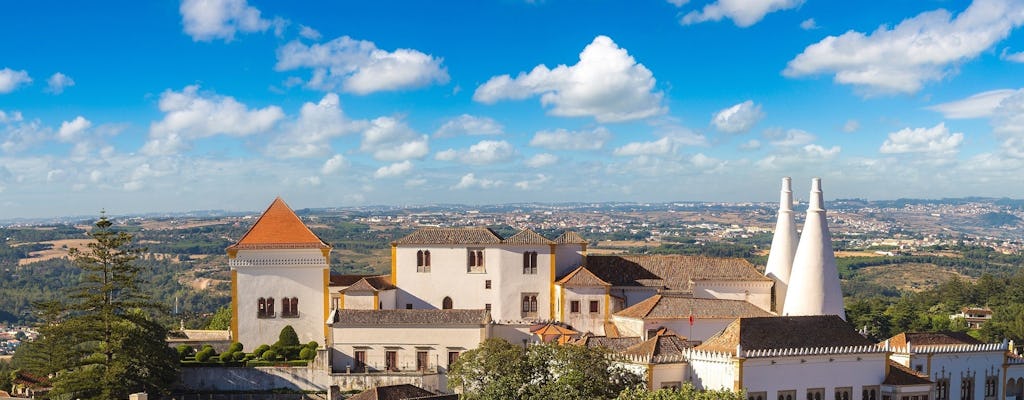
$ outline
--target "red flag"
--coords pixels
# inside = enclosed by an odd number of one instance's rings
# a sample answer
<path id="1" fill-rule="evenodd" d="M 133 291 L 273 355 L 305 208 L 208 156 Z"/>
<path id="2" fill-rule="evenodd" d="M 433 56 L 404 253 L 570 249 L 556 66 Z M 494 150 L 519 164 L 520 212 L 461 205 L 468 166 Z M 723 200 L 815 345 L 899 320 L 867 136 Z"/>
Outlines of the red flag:
<path id="1" fill-rule="evenodd" d="M 691 313 L 689 316 L 689 325 L 692 326 L 693 326 L 694 322 L 694 317 Z"/>

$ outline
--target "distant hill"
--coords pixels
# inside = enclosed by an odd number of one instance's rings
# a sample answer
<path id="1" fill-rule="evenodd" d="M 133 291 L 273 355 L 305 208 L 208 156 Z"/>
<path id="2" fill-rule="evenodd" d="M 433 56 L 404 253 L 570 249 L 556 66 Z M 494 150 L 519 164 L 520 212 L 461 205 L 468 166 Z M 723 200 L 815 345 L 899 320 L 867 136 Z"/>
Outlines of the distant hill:
<path id="1" fill-rule="evenodd" d="M 1013 226 L 1017 225 L 1021 222 L 1021 218 L 1005 212 L 989 212 L 978 216 L 977 221 L 978 224 L 986 227 L 993 227 L 991 228 L 1006 226 Z"/>

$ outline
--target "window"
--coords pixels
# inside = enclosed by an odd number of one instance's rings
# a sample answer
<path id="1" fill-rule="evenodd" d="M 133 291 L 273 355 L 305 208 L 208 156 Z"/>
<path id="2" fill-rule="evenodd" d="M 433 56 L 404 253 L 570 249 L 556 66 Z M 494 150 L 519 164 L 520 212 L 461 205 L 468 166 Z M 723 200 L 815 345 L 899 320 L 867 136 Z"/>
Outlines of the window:
<path id="1" fill-rule="evenodd" d="M 677 390 L 681 388 L 681 382 L 679 381 L 670 381 L 668 382 L 662 382 L 661 385 L 661 389 L 668 389 Z"/>
<path id="2" fill-rule="evenodd" d="M 522 313 L 524 317 L 531 317 L 536 315 L 537 309 L 537 293 L 523 293 L 522 296 Z"/>
<path id="3" fill-rule="evenodd" d="M 266 315 L 264 315 L 268 318 L 272 318 L 275 316 L 274 303 L 274 299 L 272 298 L 267 298 L 266 303 Z"/>
<path id="4" fill-rule="evenodd" d="M 356 350 L 354 353 L 355 362 L 354 369 L 357 372 L 365 372 L 366 360 L 366 350 Z"/>
<path id="5" fill-rule="evenodd" d="M 262 298 L 258 298 L 258 304 L 257 317 L 260 318 L 264 318 L 268 317 L 267 314 L 266 303 L 266 299 Z"/>
<path id="6" fill-rule="evenodd" d="M 468 255 L 467 272 L 472 273 L 482 273 L 486 272 L 484 268 L 484 252 L 480 249 L 468 249 Z"/>
<path id="7" fill-rule="evenodd" d="M 413 309 L 413 307 L 411 303 L 406 303 L 405 305 L 405 309 L 411 309 L 409 310 Z"/>
<path id="8" fill-rule="evenodd" d="M 286 298 L 288 297 L 282 299 L 282 313 L 281 317 L 286 318 L 298 318 L 298 298 Z"/>
<path id="9" fill-rule="evenodd" d="M 862 400 L 878 400 L 878 392 L 879 390 L 877 386 L 865 386 L 862 390 L 862 396 L 863 394 Z"/>
<path id="10" fill-rule="evenodd" d="M 398 371 L 397 356 L 397 351 L 389 351 L 391 350 L 385 352 L 385 369 L 388 371 Z"/>
<path id="11" fill-rule="evenodd" d="M 446 296 L 443 300 L 442 303 L 442 309 L 452 309 L 453 307 L 453 302 L 451 298 Z"/>
<path id="12" fill-rule="evenodd" d="M 751 392 L 753 393 L 748 393 L 748 400 L 765 400 L 766 398 L 766 393 L 764 392 Z"/>
<path id="13" fill-rule="evenodd" d="M 796 395 L 795 391 L 789 390 L 791 391 L 779 391 L 778 394 L 778 400 L 794 400 Z"/>
<path id="14" fill-rule="evenodd" d="M 523 274 L 537 274 L 537 262 L 538 252 L 534 251 L 523 252 Z"/>
<path id="15" fill-rule="evenodd" d="M 985 391 L 985 397 L 987 398 L 996 396 L 998 391 L 998 385 L 996 376 L 986 376 Z"/>
<path id="16" fill-rule="evenodd" d="M 492 287 L 492 281 L 490 280 L 485 280 L 485 289 L 491 289 Z"/>
<path id="17" fill-rule="evenodd" d="M 417 371 L 424 371 L 428 369 L 428 351 L 417 351 L 416 365 Z"/>
<path id="18" fill-rule="evenodd" d="M 848 387 L 836 387 L 835 390 L 835 400 L 850 400 L 850 396 L 852 392 L 852 388 Z"/>
<path id="19" fill-rule="evenodd" d="M 974 380 L 973 376 L 962 379 L 961 388 L 961 400 L 973 400 L 974 388 Z"/>
<path id="20" fill-rule="evenodd" d="M 430 250 L 419 250 L 417 253 L 417 272 L 429 273 L 431 264 L 430 257 Z"/>
<path id="21" fill-rule="evenodd" d="M 570 302 L 570 312 L 573 313 L 579 313 L 580 311 L 580 301 L 574 300 Z"/>
<path id="22" fill-rule="evenodd" d="M 935 384 L 936 396 L 936 400 L 949 400 L 949 389 L 950 381 L 948 377 L 946 378 L 937 379 Z"/>
<path id="23" fill-rule="evenodd" d="M 448 360 L 447 364 L 447 368 L 451 368 L 452 364 L 453 364 L 458 360 L 460 353 L 457 351 L 449 351 L 447 360 Z"/>
<path id="24" fill-rule="evenodd" d="M 486 303 L 485 306 L 485 310 L 490 311 L 491 311 L 492 307 L 490 303 Z"/>
<path id="25" fill-rule="evenodd" d="M 808 400 L 822 400 L 824 396 L 824 388 L 811 388 L 807 389 L 806 398 Z"/>
<path id="26" fill-rule="evenodd" d="M 595 300 L 591 300 L 589 303 L 589 312 L 591 313 L 595 313 L 599 312 L 599 302 Z"/>

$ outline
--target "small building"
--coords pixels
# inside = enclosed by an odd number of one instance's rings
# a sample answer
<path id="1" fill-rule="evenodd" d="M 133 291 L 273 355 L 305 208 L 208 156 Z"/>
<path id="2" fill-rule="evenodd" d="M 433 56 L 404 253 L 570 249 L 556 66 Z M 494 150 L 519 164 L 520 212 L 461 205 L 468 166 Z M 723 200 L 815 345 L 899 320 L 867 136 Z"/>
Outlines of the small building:
<path id="1" fill-rule="evenodd" d="M 993 311 L 986 307 L 963 307 L 959 313 L 950 315 L 950 319 L 964 319 L 969 329 L 980 329 L 982 325 L 992 319 Z"/>

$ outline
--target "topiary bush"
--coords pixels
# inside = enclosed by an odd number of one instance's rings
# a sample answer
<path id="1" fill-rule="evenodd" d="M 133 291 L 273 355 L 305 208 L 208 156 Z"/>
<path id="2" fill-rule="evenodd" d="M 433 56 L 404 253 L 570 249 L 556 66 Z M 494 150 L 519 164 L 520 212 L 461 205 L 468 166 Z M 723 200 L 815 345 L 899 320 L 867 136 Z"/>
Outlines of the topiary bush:
<path id="1" fill-rule="evenodd" d="M 239 342 L 233 342 L 229 347 L 227 351 L 227 352 L 232 353 L 239 352 L 243 350 L 243 345 Z"/>
<path id="2" fill-rule="evenodd" d="M 263 344 L 265 345 L 261 345 L 255 349 L 252 353 L 252 355 L 256 358 L 261 358 L 264 352 L 270 349 L 270 346 Z"/>
<path id="3" fill-rule="evenodd" d="M 316 341 L 309 341 L 305 346 L 305 347 L 310 348 L 314 350 L 318 349 L 319 345 Z"/>
<path id="4" fill-rule="evenodd" d="M 300 358 L 304 360 L 313 360 L 316 356 L 316 350 L 308 347 L 304 347 L 300 350 L 299 354 L 299 358 Z"/>
<path id="5" fill-rule="evenodd" d="M 301 344 L 299 341 L 297 334 L 294 329 L 291 325 L 287 325 L 280 331 L 279 336 L 279 340 L 275 344 L 283 347 L 294 346 L 300 346 Z"/>
<path id="6" fill-rule="evenodd" d="M 233 361 L 239 362 L 244 361 L 247 359 L 247 355 L 243 352 L 239 351 L 233 353 L 232 360 Z M 222 360 L 224 358 L 223 354 L 222 356 Z"/>
<path id="7" fill-rule="evenodd" d="M 262 359 L 268 361 L 273 361 L 277 359 L 279 357 L 276 351 L 272 349 L 269 349 L 262 353 L 261 358 Z"/>
<path id="8" fill-rule="evenodd" d="M 185 360 L 189 356 L 194 355 L 195 350 L 192 346 L 183 344 L 176 347 L 177 353 L 178 351 L 179 360 Z"/>
<path id="9" fill-rule="evenodd" d="M 212 347 L 204 347 L 203 349 L 196 353 L 195 357 L 195 361 L 203 363 L 210 361 L 211 357 L 215 355 L 215 352 Z"/>

